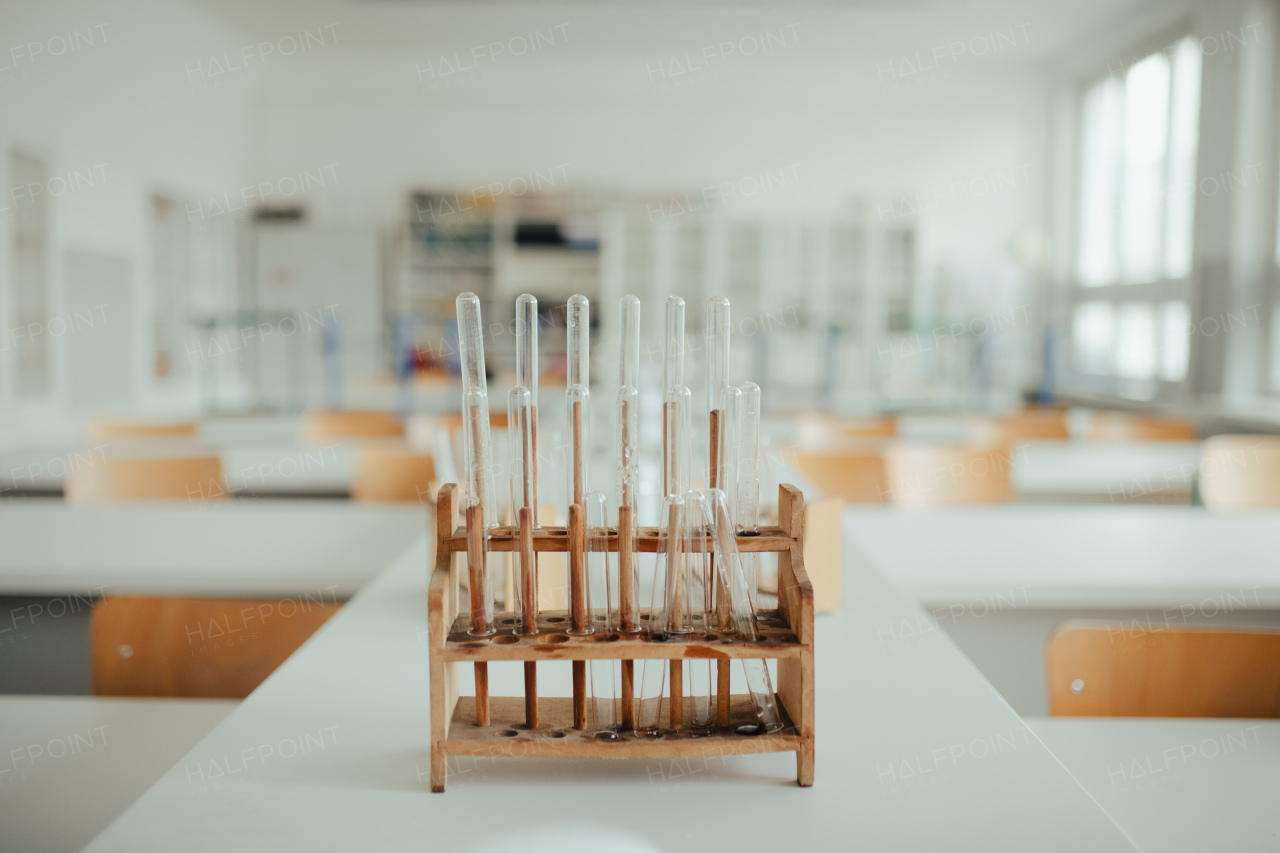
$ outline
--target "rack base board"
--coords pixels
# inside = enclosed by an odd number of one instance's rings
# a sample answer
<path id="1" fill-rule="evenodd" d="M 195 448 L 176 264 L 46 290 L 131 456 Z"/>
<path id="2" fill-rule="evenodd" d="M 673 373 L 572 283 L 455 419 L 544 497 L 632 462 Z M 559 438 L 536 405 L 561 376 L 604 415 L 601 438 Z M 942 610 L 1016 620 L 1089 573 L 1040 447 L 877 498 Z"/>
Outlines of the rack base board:
<path id="1" fill-rule="evenodd" d="M 798 753 L 803 747 L 803 739 L 783 711 L 783 729 L 771 734 L 745 735 L 735 732 L 736 726 L 753 722 L 755 718 L 749 695 L 733 695 L 731 699 L 731 727 L 715 729 L 706 736 L 694 737 L 686 731 L 674 732 L 667 728 L 666 697 L 662 701 L 664 709 L 658 738 L 643 738 L 624 732 L 615 740 L 601 741 L 589 730 L 573 729 L 572 699 L 563 697 L 538 697 L 540 722 L 538 729 L 530 729 L 522 724 L 496 724 L 485 727 L 476 726 L 475 697 L 459 697 L 442 751 L 446 755 L 510 757 L 635 759 L 722 756 L 794 751 Z M 524 697 L 489 697 L 494 720 L 518 720 L 524 717 Z M 692 715 L 692 701 L 685 697 L 686 718 Z"/>

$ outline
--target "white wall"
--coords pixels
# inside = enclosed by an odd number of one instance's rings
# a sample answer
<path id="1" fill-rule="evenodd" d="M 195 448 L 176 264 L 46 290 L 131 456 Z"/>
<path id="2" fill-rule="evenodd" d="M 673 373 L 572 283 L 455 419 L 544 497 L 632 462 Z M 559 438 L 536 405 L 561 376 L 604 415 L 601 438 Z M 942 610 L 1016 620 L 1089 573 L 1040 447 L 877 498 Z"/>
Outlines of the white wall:
<path id="1" fill-rule="evenodd" d="M 66 316 L 65 258 L 68 252 L 87 252 L 127 259 L 132 271 L 134 336 L 129 361 L 118 368 L 134 372 L 138 407 L 155 406 L 185 390 L 159 387 L 152 377 L 150 250 L 151 194 L 160 191 L 192 196 L 235 191 L 248 181 L 253 93 L 252 87 L 202 90 L 188 79 L 186 64 L 241 43 L 243 38 L 199 8 L 156 0 L 117 2 L 14 0 L 0 10 L 0 144 L 6 153 L 0 164 L 0 209 L 0 252 L 0 329 L 9 334 L 13 323 L 12 217 L 22 214 L 9 193 L 7 152 L 13 145 L 45 156 L 51 177 L 92 173 L 96 180 L 50 199 L 50 317 Z M 46 400 L 21 402 L 12 397 L 14 363 L 0 358 L 0 433 L 7 437 L 38 429 L 67 407 L 71 371 L 69 332 L 53 338 L 54 391 Z M 77 50 L 63 49 L 63 39 L 78 31 Z M 102 311 L 110 324 L 112 305 Z M 229 221 L 212 227 L 233 227 Z"/>

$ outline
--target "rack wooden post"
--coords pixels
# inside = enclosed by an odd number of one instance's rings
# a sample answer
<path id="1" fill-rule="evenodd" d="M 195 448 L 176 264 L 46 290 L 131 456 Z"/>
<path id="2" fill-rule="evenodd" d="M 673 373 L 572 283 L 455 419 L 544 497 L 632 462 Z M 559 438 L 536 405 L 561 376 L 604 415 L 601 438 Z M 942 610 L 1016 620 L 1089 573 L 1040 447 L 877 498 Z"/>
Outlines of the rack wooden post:
<path id="1" fill-rule="evenodd" d="M 745 552 L 778 553 L 778 610 L 757 610 L 759 639 L 751 643 L 720 629 L 654 640 L 647 628 L 635 633 L 616 632 L 575 635 L 568 633 L 569 611 L 545 611 L 538 614 L 538 635 L 519 635 L 514 613 L 495 614 L 495 635 L 471 637 L 469 608 L 459 600 L 459 582 L 467 547 L 466 526 L 454 529 L 457 485 L 447 484 L 440 490 L 437 508 L 435 565 L 429 581 L 429 633 L 431 696 L 431 790 L 445 791 L 449 755 L 633 759 L 701 757 L 795 751 L 799 786 L 813 785 L 815 753 L 813 591 L 803 564 L 803 497 L 796 487 L 784 484 L 779 489 L 779 527 L 761 527 L 758 534 L 738 537 L 738 548 Z M 539 725 L 535 729 L 524 724 L 526 706 L 524 697 L 486 697 L 486 704 L 458 694 L 458 664 L 500 661 L 667 659 L 676 663 L 686 658 L 710 658 L 726 664 L 736 658 L 777 659 L 777 695 L 783 726 L 778 732 L 755 735 L 738 734 L 737 727 L 756 720 L 748 695 L 729 696 L 729 725 L 719 725 L 709 737 L 695 737 L 671 729 L 669 711 L 664 717 L 659 738 L 622 737 L 607 742 L 575 727 L 573 699 L 541 696 L 538 702 Z M 533 532 L 534 552 L 566 552 L 569 548 L 567 528 L 548 527 Z M 497 553 L 521 548 L 517 527 L 491 528 L 488 548 Z M 654 553 L 659 541 L 657 528 L 635 527 L 636 551 Z M 617 550 L 619 536 L 609 535 L 609 550 Z M 642 626 L 648 616 L 640 610 Z"/>

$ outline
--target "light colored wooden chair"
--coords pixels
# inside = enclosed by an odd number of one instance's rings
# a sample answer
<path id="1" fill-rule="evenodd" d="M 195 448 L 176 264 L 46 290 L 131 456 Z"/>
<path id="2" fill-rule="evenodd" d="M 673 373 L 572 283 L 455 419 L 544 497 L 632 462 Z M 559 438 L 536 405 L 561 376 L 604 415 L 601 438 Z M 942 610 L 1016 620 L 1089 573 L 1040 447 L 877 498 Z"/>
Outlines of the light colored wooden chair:
<path id="1" fill-rule="evenodd" d="M 1147 630 L 1122 623 L 1075 621 L 1062 624 L 1048 643 L 1047 660 L 1051 713 L 1056 716 L 1215 717 L 1280 718 L 1280 632 L 1260 630 Z"/>
<path id="2" fill-rule="evenodd" d="M 95 605 L 91 619 L 92 687 L 95 696 L 244 698 L 340 608 L 341 604 L 318 595 L 279 599 L 240 599 L 108 596 Z"/>
<path id="3" fill-rule="evenodd" d="M 391 411 L 326 410 L 309 412 L 303 418 L 301 429 L 302 440 L 310 444 L 337 439 L 386 436 L 399 437 L 404 436 L 404 426 L 400 417 Z"/>
<path id="4" fill-rule="evenodd" d="M 887 489 L 885 466 L 881 451 L 882 443 L 874 440 L 866 442 L 845 442 L 840 445 L 809 449 L 799 448 L 794 451 L 794 465 L 824 496 L 837 497 L 846 502 L 855 504 L 880 503 L 886 499 Z"/>
<path id="5" fill-rule="evenodd" d="M 357 452 L 355 477 L 351 494 L 352 499 L 358 501 L 405 502 L 433 503 L 437 487 L 434 462 L 431 454 L 416 452 L 401 442 L 370 442 L 362 443 Z"/>
<path id="6" fill-rule="evenodd" d="M 1200 465 L 1200 493 L 1205 506 L 1214 510 L 1235 510 L 1280 507 L 1280 436 L 1250 435 L 1218 435 L 1207 439 L 1202 447 Z"/>
<path id="7" fill-rule="evenodd" d="M 1070 436 L 1065 410 L 1038 410 L 1017 415 L 1002 417 L 970 417 L 966 423 L 969 443 L 979 446 L 996 446 L 1002 444 L 1013 444 L 1031 440 L 1041 441 L 1050 440 L 1069 440 Z"/>
<path id="8" fill-rule="evenodd" d="M 116 439 L 187 438 L 194 438 L 197 434 L 199 424 L 195 421 L 156 422 L 144 421 L 134 421 L 104 416 L 95 416 L 88 422 L 87 433 L 89 439 L 95 441 L 108 441 Z"/>
<path id="9" fill-rule="evenodd" d="M 908 509 L 922 509 L 956 505 L 1002 503 L 1012 500 L 1014 495 L 1011 479 L 1012 456 L 1006 447 L 978 448 L 957 445 L 894 443 L 885 450 L 886 498 L 896 506 Z"/>
<path id="10" fill-rule="evenodd" d="M 65 498 L 69 503 L 92 504 L 142 500 L 168 500 L 189 501 L 227 498 L 229 494 L 223 474 L 221 458 L 215 455 L 125 455 L 110 449 L 102 457 L 85 464 L 69 466 L 64 483 Z"/>
<path id="11" fill-rule="evenodd" d="M 1093 412 L 1090 433 L 1091 440 L 1102 442 L 1127 441 L 1192 441 L 1198 439 L 1198 431 L 1194 423 L 1182 419 L 1134 414 L 1123 412 Z"/>
<path id="12" fill-rule="evenodd" d="M 863 418 L 833 417 L 823 413 L 812 412 L 802 415 L 794 420 L 794 433 L 798 442 L 805 446 L 818 445 L 838 441 L 842 438 L 889 438 L 897 436 L 897 419 L 892 417 L 867 417 Z"/>

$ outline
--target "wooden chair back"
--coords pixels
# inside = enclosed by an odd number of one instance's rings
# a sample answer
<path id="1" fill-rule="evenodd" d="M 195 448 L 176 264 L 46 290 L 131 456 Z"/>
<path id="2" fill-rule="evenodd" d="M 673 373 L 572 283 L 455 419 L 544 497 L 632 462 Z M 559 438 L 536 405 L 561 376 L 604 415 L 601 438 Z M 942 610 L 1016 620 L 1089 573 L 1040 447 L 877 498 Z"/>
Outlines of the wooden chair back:
<path id="1" fill-rule="evenodd" d="M 361 445 L 357 452 L 355 477 L 351 494 L 352 499 L 358 501 L 413 502 L 423 503 L 434 502 L 434 495 L 437 488 L 434 462 L 431 454 L 415 452 L 406 445 L 396 442 L 368 442 Z"/>
<path id="2" fill-rule="evenodd" d="M 886 498 L 896 506 L 908 509 L 922 509 L 956 505 L 1002 503 L 1015 498 L 1011 478 L 1012 456 L 1006 447 L 980 448 L 954 445 L 893 443 L 885 451 Z"/>
<path id="3" fill-rule="evenodd" d="M 387 436 L 403 437 L 405 428 L 400 417 L 393 412 L 373 410 L 325 410 L 310 412 L 304 415 L 301 428 L 301 439 L 308 443 L 316 443 L 334 439 Z"/>
<path id="4" fill-rule="evenodd" d="M 885 464 L 881 454 L 879 442 L 846 448 L 798 449 L 794 451 L 794 466 L 825 496 L 836 497 L 848 503 L 879 503 L 885 500 L 887 490 Z"/>
<path id="5" fill-rule="evenodd" d="M 314 596 L 279 599 L 244 599 L 108 596 L 95 605 L 91 618 L 92 688 L 96 696 L 215 698 L 245 698 L 342 606 L 338 602 Z"/>
<path id="6" fill-rule="evenodd" d="M 64 496 L 69 503 L 94 504 L 140 500 L 177 500 L 181 501 L 221 499 L 229 496 L 219 456 L 212 455 L 174 456 L 123 456 L 108 452 L 105 456 L 86 464 L 69 466 L 64 483 Z"/>
<path id="7" fill-rule="evenodd" d="M 1200 493 L 1205 507 L 1216 510 L 1237 510 L 1259 508 L 1280 507 L 1280 436 L 1248 435 L 1218 435 L 1207 439 L 1202 447 L 1200 465 Z"/>
<path id="8" fill-rule="evenodd" d="M 1093 412 L 1090 437 L 1094 441 L 1191 441 L 1198 439 L 1198 430 L 1194 423 L 1181 419 L 1143 415 L 1121 412 Z"/>
<path id="9" fill-rule="evenodd" d="M 89 439 L 95 441 L 108 441 L 116 439 L 187 438 L 194 438 L 197 434 L 199 424 L 195 421 L 161 422 L 131 421 L 104 416 L 95 416 L 88 422 L 87 433 Z"/>
<path id="10" fill-rule="evenodd" d="M 1075 621 L 1063 624 L 1048 641 L 1047 660 L 1051 713 L 1055 716 L 1214 717 L 1280 718 L 1280 631 L 1250 630 L 1149 630 L 1134 624 Z"/>

